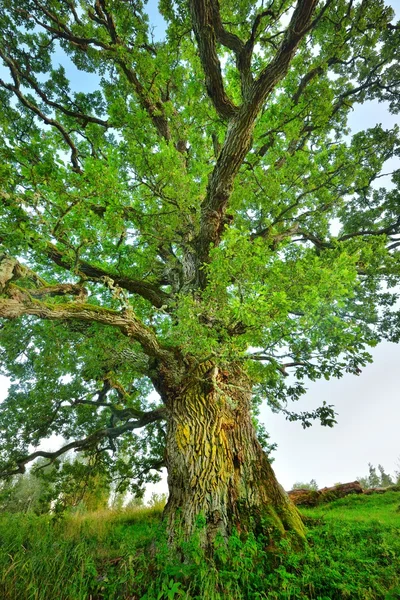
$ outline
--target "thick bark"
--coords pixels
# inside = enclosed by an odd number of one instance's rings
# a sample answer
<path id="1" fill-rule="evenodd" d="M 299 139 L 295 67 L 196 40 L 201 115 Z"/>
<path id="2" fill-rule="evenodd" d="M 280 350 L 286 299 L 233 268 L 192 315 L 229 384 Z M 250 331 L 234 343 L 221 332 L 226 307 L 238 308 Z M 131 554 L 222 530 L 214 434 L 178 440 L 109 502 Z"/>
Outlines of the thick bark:
<path id="1" fill-rule="evenodd" d="M 204 546 L 209 548 L 218 532 L 225 538 L 236 528 L 240 532 L 252 531 L 270 534 L 271 541 L 290 532 L 298 539 L 303 539 L 304 529 L 299 513 L 277 481 L 270 464 L 257 439 L 250 411 L 251 390 L 248 380 L 238 367 L 232 367 L 229 373 L 218 369 L 210 362 L 205 362 L 187 378 L 186 384 L 179 395 L 172 399 L 169 408 L 166 461 L 168 469 L 169 499 L 165 510 L 172 540 L 179 529 L 187 537 L 195 530 L 198 516 L 205 518 L 205 526 L 201 533 Z"/>

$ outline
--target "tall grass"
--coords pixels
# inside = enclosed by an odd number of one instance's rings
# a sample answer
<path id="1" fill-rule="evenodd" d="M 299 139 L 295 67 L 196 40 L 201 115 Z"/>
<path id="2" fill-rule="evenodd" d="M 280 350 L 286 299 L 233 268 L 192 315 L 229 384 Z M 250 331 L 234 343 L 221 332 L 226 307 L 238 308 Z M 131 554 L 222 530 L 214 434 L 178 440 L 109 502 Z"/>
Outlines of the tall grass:
<path id="1" fill-rule="evenodd" d="M 202 555 L 195 534 L 190 541 L 181 543 L 178 555 L 167 546 L 160 508 L 114 511 L 69 515 L 60 519 L 44 516 L 13 514 L 0 516 L 0 598 L 6 600 L 252 600 L 266 599 L 273 600 L 305 599 L 326 600 L 346 599 L 373 600 L 392 600 L 400 598 L 400 494 L 393 492 L 378 496 L 348 497 L 320 507 L 303 511 L 308 527 L 308 546 L 301 552 L 293 552 L 289 540 L 283 540 L 274 554 L 270 550 L 270 540 L 261 538 L 232 536 L 227 543 L 217 541 L 213 562 Z"/>

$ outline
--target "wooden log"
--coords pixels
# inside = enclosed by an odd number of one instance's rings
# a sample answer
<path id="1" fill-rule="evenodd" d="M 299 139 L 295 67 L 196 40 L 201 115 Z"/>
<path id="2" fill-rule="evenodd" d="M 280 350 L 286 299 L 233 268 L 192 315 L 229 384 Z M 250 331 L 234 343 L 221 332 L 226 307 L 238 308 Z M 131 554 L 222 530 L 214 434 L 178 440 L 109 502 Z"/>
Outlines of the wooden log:
<path id="1" fill-rule="evenodd" d="M 288 494 L 293 503 L 297 505 L 312 506 L 316 506 L 319 502 L 320 492 L 316 490 L 302 489 L 295 489 L 288 492 Z"/>

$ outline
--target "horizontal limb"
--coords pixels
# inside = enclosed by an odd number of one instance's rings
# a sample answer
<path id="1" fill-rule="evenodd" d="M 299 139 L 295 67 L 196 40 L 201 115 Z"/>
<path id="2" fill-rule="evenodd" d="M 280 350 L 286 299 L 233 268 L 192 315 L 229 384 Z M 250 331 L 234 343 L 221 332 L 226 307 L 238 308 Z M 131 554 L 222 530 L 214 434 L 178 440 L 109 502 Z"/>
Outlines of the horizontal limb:
<path id="1" fill-rule="evenodd" d="M 70 271 L 74 270 L 85 277 L 93 281 L 107 277 L 113 280 L 115 284 L 127 291 L 141 296 L 150 302 L 155 307 L 160 308 L 168 304 L 170 297 L 168 294 L 159 288 L 159 284 L 131 278 L 119 275 L 103 269 L 83 260 L 78 260 L 77 264 L 67 259 L 63 253 L 50 242 L 47 246 L 47 255 L 54 263 L 63 268 Z"/>
<path id="2" fill-rule="evenodd" d="M 80 451 L 94 447 L 101 441 L 106 438 L 112 440 L 128 432 L 144 427 L 149 424 L 165 418 L 165 409 L 161 408 L 143 414 L 141 418 L 135 421 L 129 421 L 117 427 L 109 427 L 97 430 L 92 434 L 85 438 L 68 443 L 57 450 L 53 452 L 39 450 L 16 460 L 17 467 L 13 469 L 6 469 L 0 473 L 0 477 L 8 477 L 25 472 L 27 464 L 40 457 L 48 459 L 52 462 L 62 455 L 71 450 Z"/>
<path id="3" fill-rule="evenodd" d="M 3 254 L 0 259 L 0 318 L 11 319 L 18 318 L 24 315 L 30 315 L 49 320 L 74 320 L 99 323 L 118 328 L 126 336 L 139 342 L 146 354 L 150 357 L 170 363 L 172 355 L 167 350 L 162 348 L 154 332 L 140 321 L 136 316 L 130 306 L 120 311 L 113 310 L 85 302 L 86 296 L 83 286 L 68 285 L 48 286 L 45 281 L 32 271 L 13 258 Z M 79 294 L 76 302 L 53 304 L 38 300 L 37 297 L 43 295 L 51 295 Z M 14 284 L 13 281 L 27 277 L 39 285 L 33 290 L 20 287 Z"/>

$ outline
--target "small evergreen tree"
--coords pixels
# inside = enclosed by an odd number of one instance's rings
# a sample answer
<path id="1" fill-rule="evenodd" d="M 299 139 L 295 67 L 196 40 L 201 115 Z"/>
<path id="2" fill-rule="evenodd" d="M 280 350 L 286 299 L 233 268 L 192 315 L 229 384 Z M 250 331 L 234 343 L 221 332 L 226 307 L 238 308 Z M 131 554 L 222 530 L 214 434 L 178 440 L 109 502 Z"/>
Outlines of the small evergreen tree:
<path id="1" fill-rule="evenodd" d="M 370 463 L 368 464 L 369 470 L 369 474 L 366 476 L 357 478 L 361 486 L 365 489 L 384 487 L 382 488 L 388 487 L 394 484 L 393 478 L 388 474 L 385 471 L 384 467 L 380 464 L 378 466 L 378 475 L 376 468 Z M 398 477 L 398 474 L 395 475 Z"/>
<path id="2" fill-rule="evenodd" d="M 385 472 L 385 471 L 383 466 L 379 464 L 378 466 L 378 470 L 380 474 L 380 487 L 388 487 L 394 484 L 394 482 L 391 476 Z"/>
<path id="3" fill-rule="evenodd" d="M 397 463 L 398 470 L 395 471 L 395 484 L 400 484 L 400 458 L 399 456 Z"/>

